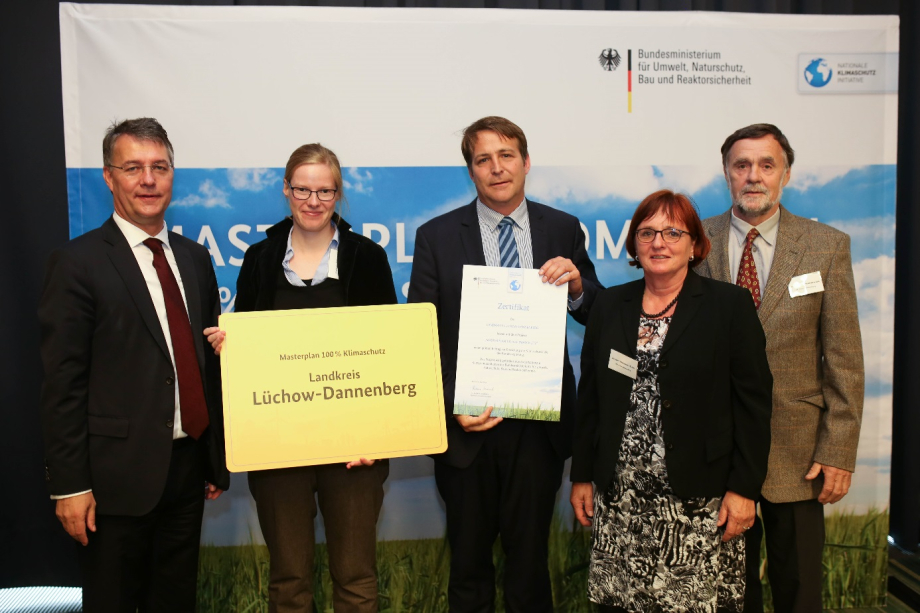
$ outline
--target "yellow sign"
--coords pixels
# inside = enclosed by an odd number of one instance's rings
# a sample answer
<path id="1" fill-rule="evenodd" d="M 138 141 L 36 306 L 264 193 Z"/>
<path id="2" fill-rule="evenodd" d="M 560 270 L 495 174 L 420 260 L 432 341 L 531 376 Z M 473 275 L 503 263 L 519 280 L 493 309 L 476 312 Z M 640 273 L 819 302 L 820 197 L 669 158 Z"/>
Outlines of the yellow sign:
<path id="1" fill-rule="evenodd" d="M 220 327 L 227 332 L 221 354 L 227 462 L 230 471 L 236 472 L 352 461 L 360 458 L 375 459 L 440 453 L 447 449 L 445 417 L 435 308 L 430 304 L 413 304 L 239 313 L 226 313 L 220 316 Z"/>

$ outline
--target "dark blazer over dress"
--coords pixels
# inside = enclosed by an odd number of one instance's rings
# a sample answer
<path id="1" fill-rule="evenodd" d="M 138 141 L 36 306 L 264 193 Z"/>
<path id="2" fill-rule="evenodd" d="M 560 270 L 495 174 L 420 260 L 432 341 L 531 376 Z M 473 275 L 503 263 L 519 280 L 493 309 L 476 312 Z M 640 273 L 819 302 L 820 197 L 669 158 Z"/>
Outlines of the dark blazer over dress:
<path id="1" fill-rule="evenodd" d="M 749 292 L 733 285 L 699 277 L 691 269 L 684 284 L 660 355 L 658 376 L 668 478 L 676 497 L 722 497 L 728 490 L 756 501 L 765 477 L 770 443 L 772 377 L 765 354 L 766 340 Z M 597 298 L 587 325 L 582 354 L 582 364 L 571 478 L 575 482 L 593 482 L 604 492 L 613 480 L 634 380 L 607 367 L 612 349 L 636 359 L 640 311 L 645 284 L 643 279 L 604 290 Z"/>

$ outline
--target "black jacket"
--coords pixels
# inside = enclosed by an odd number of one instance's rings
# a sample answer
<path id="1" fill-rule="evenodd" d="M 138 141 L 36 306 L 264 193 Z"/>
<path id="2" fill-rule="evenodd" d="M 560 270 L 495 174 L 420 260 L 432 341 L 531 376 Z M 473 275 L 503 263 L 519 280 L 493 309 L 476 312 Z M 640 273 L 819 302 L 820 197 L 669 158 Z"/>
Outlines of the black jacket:
<path id="1" fill-rule="evenodd" d="M 370 239 L 351 231 L 351 226 L 337 215 L 332 218 L 339 230 L 338 263 L 339 279 L 345 289 L 345 306 L 363 306 L 398 303 L 391 271 L 384 249 Z M 286 249 L 288 235 L 293 224 L 291 218 L 286 218 L 266 231 L 267 238 L 253 245 L 246 251 L 237 282 L 235 312 L 273 310 L 276 284 Z"/>
<path id="2" fill-rule="evenodd" d="M 701 277 L 689 271 L 660 354 L 658 376 L 668 477 L 675 494 L 681 498 L 722 496 L 727 490 L 757 500 L 766 475 L 769 450 L 773 381 L 766 355 L 766 340 L 749 292 L 733 285 Z M 573 482 L 594 482 L 599 489 L 606 490 L 614 475 L 634 380 L 607 367 L 612 349 L 635 359 L 644 279 L 605 290 L 598 295 L 587 324 L 583 348 L 571 476 Z"/>
<path id="3" fill-rule="evenodd" d="M 437 310 L 448 439 L 448 451 L 435 457 L 437 461 L 461 468 L 469 465 L 477 455 L 484 439 L 483 432 L 464 432 L 452 415 L 456 377 L 463 264 L 486 265 L 475 201 L 426 222 L 417 230 L 408 302 L 431 302 Z M 527 200 L 534 267 L 540 267 L 550 258 L 560 256 L 571 259 L 581 274 L 584 293 L 583 303 L 571 315 L 578 323 L 586 322 L 595 297 L 601 286 L 585 247 L 585 236 L 576 217 L 541 204 Z M 563 376 L 560 423 L 544 422 L 548 437 L 560 458 L 566 458 L 571 454 L 572 430 L 574 423 L 575 379 L 566 347 L 562 360 Z"/>
<path id="4" fill-rule="evenodd" d="M 41 409 L 48 486 L 52 495 L 66 495 L 92 489 L 100 514 L 138 516 L 151 512 L 161 498 L 167 482 L 173 445 L 173 421 L 175 409 L 175 371 L 165 337 L 144 278 L 129 244 L 111 217 L 101 227 L 68 242 L 49 257 L 38 315 L 42 331 L 41 351 L 45 374 L 42 390 Z M 211 424 L 199 444 L 207 480 L 225 491 L 230 485 L 225 460 L 219 362 L 199 331 L 217 324 L 220 308 L 217 284 L 208 250 L 191 240 L 170 232 L 169 239 L 181 277 Z"/>

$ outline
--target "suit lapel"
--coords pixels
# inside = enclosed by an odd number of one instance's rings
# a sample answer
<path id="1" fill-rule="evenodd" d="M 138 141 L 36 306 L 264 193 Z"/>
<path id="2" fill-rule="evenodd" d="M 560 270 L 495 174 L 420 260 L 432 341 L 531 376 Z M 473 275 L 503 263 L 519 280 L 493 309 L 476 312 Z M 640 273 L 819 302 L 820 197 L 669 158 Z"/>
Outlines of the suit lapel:
<path id="1" fill-rule="evenodd" d="M 486 265 L 478 217 L 476 209 L 476 202 L 475 200 L 469 205 L 467 205 L 465 213 L 461 221 L 460 235 L 465 257 L 463 263 L 474 265 L 484 266 Z"/>
<path id="2" fill-rule="evenodd" d="M 805 248 L 800 242 L 804 229 L 800 222 L 800 218 L 792 214 L 781 205 L 779 225 L 773 259 L 767 284 L 758 314 L 761 324 L 765 323 L 782 299 L 793 276 L 797 269 L 805 252 Z"/>
<path id="3" fill-rule="evenodd" d="M 104 240 L 109 246 L 108 256 L 125 285 L 129 294 L 134 302 L 142 319 L 166 357 L 170 359 L 170 355 L 159 319 L 151 299 L 147 285 L 133 252 L 126 239 L 113 220 L 109 218 L 102 226 Z"/>
<path id="4" fill-rule="evenodd" d="M 533 268 L 538 268 L 552 257 L 549 253 L 548 240 L 544 217 L 542 208 L 541 206 L 528 200 L 528 213 L 531 236 L 531 245 L 533 262 L 532 263 Z"/>
<path id="5" fill-rule="evenodd" d="M 711 244 L 711 251 L 707 258 L 712 278 L 721 281 L 732 283 L 735 281 L 731 278 L 729 254 L 730 224 L 730 210 L 723 214 L 715 217 L 708 229 L 708 234 Z"/>
<path id="6" fill-rule="evenodd" d="M 624 292 L 622 308 L 618 310 L 621 320 L 620 325 L 622 332 L 622 341 L 623 353 L 633 358 L 637 357 L 637 347 L 640 313 L 645 283 L 641 279 L 630 284 L 629 292 Z"/>
<path id="7" fill-rule="evenodd" d="M 173 251 L 182 281 L 193 339 L 195 340 L 196 354 L 200 368 L 204 369 L 204 338 L 202 332 L 204 328 L 201 315 L 202 311 L 201 298 L 198 289 L 201 285 L 189 250 L 174 237 L 170 237 L 170 246 Z"/>
<path id="8" fill-rule="evenodd" d="M 661 351 L 665 353 L 673 346 L 688 327 L 698 312 L 703 302 L 704 293 L 702 279 L 691 270 L 688 274 L 680 293 L 678 302 Z"/>

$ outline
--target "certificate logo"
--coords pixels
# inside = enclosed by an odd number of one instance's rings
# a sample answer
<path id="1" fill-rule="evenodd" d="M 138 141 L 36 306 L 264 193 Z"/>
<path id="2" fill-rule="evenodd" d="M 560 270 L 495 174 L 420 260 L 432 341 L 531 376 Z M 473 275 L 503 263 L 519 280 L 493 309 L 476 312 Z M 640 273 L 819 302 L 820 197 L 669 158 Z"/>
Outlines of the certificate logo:
<path id="1" fill-rule="evenodd" d="M 508 293 L 521 293 L 523 290 L 523 274 L 521 269 L 508 269 L 507 288 Z"/>
<path id="2" fill-rule="evenodd" d="M 484 285 L 497 285 L 501 284 L 500 279 L 484 276 L 473 277 L 473 280 L 480 288 Z"/>

